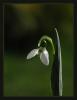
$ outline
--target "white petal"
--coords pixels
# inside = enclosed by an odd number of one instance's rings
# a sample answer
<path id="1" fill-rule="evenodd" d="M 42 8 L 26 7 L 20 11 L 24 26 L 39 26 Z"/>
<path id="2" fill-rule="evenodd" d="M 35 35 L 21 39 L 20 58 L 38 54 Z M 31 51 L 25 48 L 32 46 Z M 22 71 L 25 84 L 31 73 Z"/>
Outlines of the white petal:
<path id="1" fill-rule="evenodd" d="M 38 54 L 38 50 L 40 49 L 34 49 L 27 55 L 27 59 L 30 59 Z"/>
<path id="2" fill-rule="evenodd" d="M 45 48 L 41 54 L 40 52 L 40 59 L 43 64 L 48 65 L 49 65 L 49 55 L 47 50 Z"/>

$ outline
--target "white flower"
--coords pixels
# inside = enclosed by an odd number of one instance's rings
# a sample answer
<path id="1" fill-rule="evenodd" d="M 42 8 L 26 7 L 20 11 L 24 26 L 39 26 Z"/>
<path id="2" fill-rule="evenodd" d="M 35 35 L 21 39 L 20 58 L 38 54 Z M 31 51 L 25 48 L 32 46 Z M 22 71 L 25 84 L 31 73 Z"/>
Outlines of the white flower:
<path id="1" fill-rule="evenodd" d="M 38 53 L 39 49 L 34 49 L 27 55 L 27 59 L 30 59 L 35 56 L 39 54 Z"/>
<path id="2" fill-rule="evenodd" d="M 45 49 L 47 48 L 40 48 L 42 47 L 35 49 L 31 50 L 31 52 L 27 55 L 27 59 L 30 59 L 37 55 L 40 55 L 40 59 L 43 64 L 45 65 L 49 65 L 49 55 L 47 50 Z"/>
<path id="3" fill-rule="evenodd" d="M 40 59 L 43 64 L 48 65 L 49 65 L 49 55 L 47 50 L 46 49 L 45 47 L 43 50 L 44 51 L 40 53 Z"/>

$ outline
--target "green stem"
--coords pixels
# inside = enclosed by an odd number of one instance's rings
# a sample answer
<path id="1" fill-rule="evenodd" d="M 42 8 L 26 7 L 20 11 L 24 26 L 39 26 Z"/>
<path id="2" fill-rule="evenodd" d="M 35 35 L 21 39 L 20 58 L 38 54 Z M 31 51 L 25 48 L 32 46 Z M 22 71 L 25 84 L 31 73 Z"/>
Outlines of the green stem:
<path id="1" fill-rule="evenodd" d="M 54 47 L 53 41 L 52 41 L 52 38 L 51 38 L 45 35 L 41 37 L 41 39 L 39 40 L 39 42 L 38 42 L 38 47 L 40 47 L 40 45 L 41 45 L 42 41 L 47 40 L 51 45 L 53 51 L 53 55 L 55 55 L 55 47 Z M 52 90 L 52 89 L 51 90 Z M 53 91 L 52 92 L 53 92 Z"/>
<path id="2" fill-rule="evenodd" d="M 54 44 L 53 44 L 52 38 L 49 37 L 47 36 L 46 35 L 41 37 L 41 39 L 39 40 L 38 47 L 40 47 L 40 46 L 43 40 L 45 40 L 45 39 L 50 42 L 52 49 L 53 49 L 53 55 L 55 55 L 56 56 L 56 52 L 57 52 L 58 54 L 57 54 L 57 58 L 56 59 L 57 59 L 57 61 L 56 60 L 54 61 L 54 66 L 53 66 L 53 69 L 55 69 L 54 72 L 52 73 L 52 77 L 54 78 L 54 82 L 52 82 L 52 85 L 55 86 L 55 82 L 56 82 L 57 85 L 59 83 L 59 86 L 58 86 L 59 87 L 59 91 L 58 92 L 59 93 L 59 96 L 62 96 L 62 88 L 63 88 L 63 84 L 62 84 L 62 58 L 61 58 L 61 45 L 60 45 L 60 39 L 59 38 L 58 32 L 56 28 L 54 28 L 55 32 L 56 32 L 57 46 L 58 47 L 58 50 L 57 51 L 55 51 Z M 59 75 L 56 76 L 56 70 L 59 72 Z M 56 87 L 54 87 L 54 91 L 56 91 Z M 58 82 L 58 76 L 59 76 L 59 82 Z M 56 78 L 57 78 L 57 80 L 55 81 Z M 53 94 L 56 95 L 56 93 Z M 58 51 L 58 52 L 57 51 Z M 52 80 L 53 81 L 53 80 Z M 58 82 L 58 83 L 57 82 Z"/>
<path id="3" fill-rule="evenodd" d="M 53 50 L 53 54 L 55 55 L 55 50 L 53 42 L 51 38 L 45 35 L 46 36 L 42 36 L 40 40 L 39 39 L 38 47 L 40 47 L 42 41 L 46 39 L 47 40 L 49 41 L 51 45 Z"/>

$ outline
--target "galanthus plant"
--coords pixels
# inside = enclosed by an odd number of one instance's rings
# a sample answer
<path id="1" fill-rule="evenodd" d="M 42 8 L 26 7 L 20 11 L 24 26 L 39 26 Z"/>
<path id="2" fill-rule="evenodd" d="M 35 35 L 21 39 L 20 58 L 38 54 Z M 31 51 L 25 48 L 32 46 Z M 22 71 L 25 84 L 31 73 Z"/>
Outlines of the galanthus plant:
<path id="1" fill-rule="evenodd" d="M 56 46 L 55 45 L 53 42 L 52 38 L 48 36 L 45 35 L 41 37 L 41 38 L 38 43 L 38 47 L 34 48 L 36 49 L 31 50 L 27 56 L 27 59 L 30 59 L 36 56 L 39 56 L 40 60 L 44 65 L 48 66 L 50 61 L 49 60 L 49 54 L 46 47 L 48 41 L 51 45 L 51 47 L 53 51 L 52 50 L 54 58 L 54 59 L 51 71 L 51 85 L 53 96 L 62 96 L 62 91 L 63 87 L 62 80 L 62 63 L 61 52 L 61 48 L 60 41 L 57 29 L 55 28 L 54 27 L 55 32 L 56 36 L 55 34 Z"/>

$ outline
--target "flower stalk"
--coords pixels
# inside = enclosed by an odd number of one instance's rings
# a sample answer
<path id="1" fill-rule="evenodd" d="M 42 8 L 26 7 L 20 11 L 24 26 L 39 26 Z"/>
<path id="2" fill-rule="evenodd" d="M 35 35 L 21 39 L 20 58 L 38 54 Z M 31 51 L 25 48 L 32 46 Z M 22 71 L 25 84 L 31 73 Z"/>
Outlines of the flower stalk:
<path id="1" fill-rule="evenodd" d="M 40 47 L 42 41 L 46 40 L 49 41 L 53 50 L 53 54 L 55 54 L 55 50 L 53 42 L 51 38 L 45 35 L 46 36 L 42 36 L 38 43 L 38 47 Z"/>

